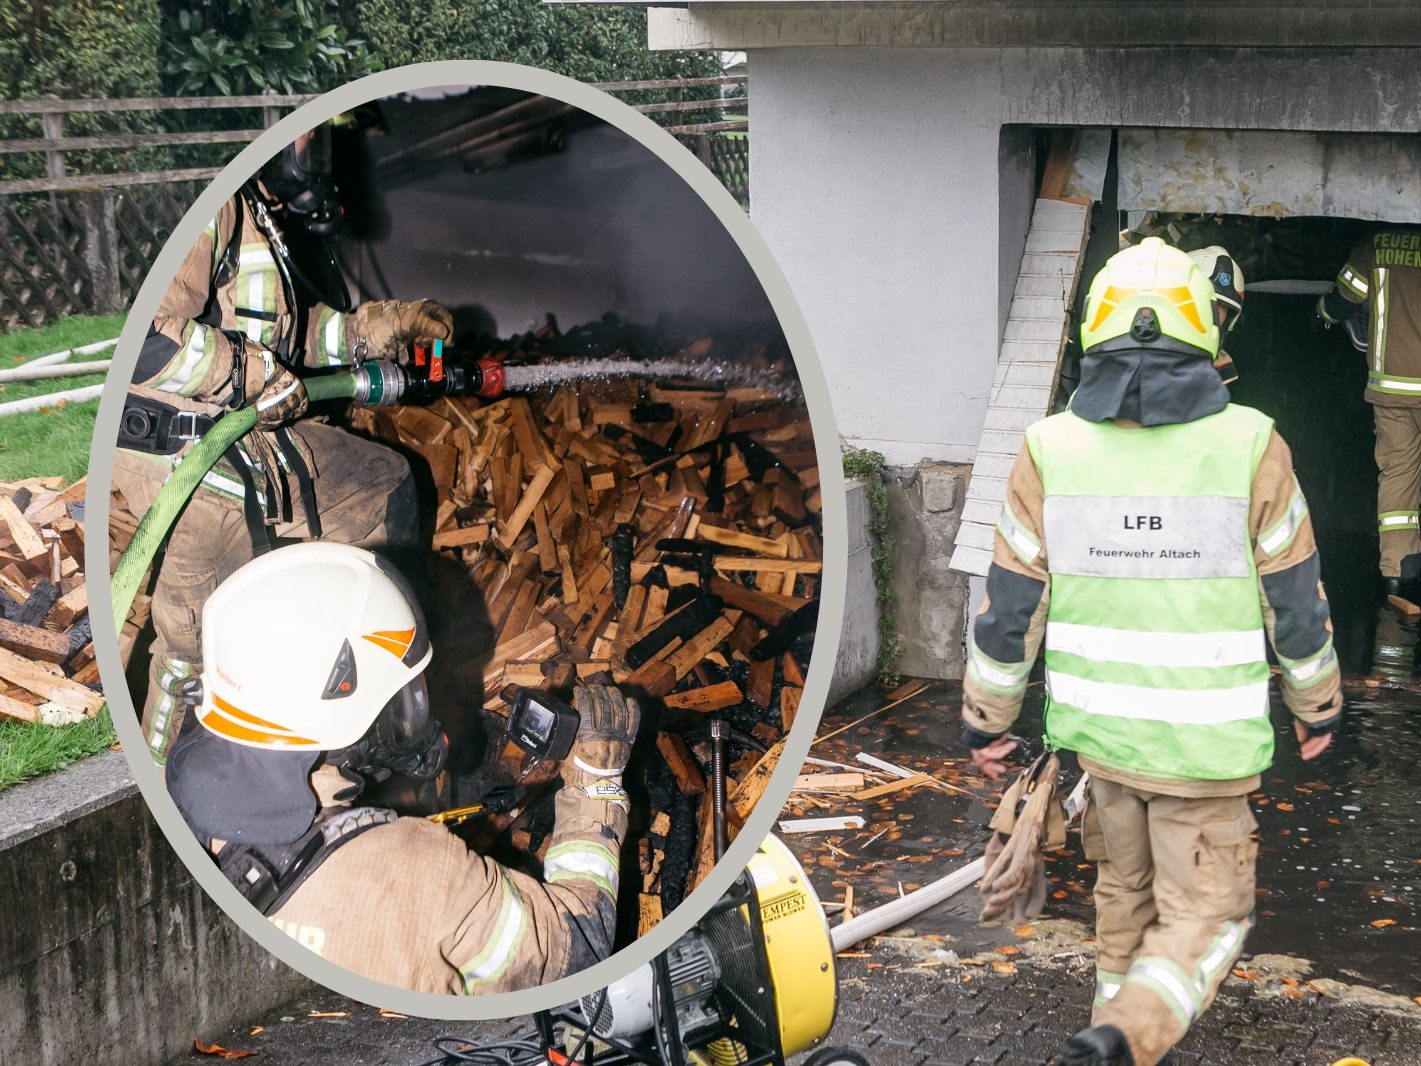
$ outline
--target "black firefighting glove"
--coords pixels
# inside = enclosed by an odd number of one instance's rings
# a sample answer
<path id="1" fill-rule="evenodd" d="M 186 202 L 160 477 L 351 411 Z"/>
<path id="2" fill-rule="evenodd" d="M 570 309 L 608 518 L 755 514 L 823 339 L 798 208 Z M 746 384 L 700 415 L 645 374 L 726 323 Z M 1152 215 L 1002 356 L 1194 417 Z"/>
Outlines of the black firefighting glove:
<path id="1" fill-rule="evenodd" d="M 294 421 L 302 416 L 308 408 L 309 400 L 305 385 L 292 371 L 277 362 L 256 400 L 257 424 L 259 428 L 274 429 Z"/>

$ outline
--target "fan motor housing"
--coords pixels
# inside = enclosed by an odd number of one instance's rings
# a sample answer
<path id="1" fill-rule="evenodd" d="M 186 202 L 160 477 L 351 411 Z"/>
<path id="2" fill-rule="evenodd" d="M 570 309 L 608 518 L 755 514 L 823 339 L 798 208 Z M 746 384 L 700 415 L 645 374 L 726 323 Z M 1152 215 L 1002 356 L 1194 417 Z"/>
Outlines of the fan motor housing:
<path id="1" fill-rule="evenodd" d="M 683 1034 L 689 1035 L 717 1019 L 710 1002 L 720 977 L 720 970 L 706 937 L 693 929 L 667 952 L 667 960 L 676 1014 Z M 606 990 L 606 1001 L 592 1026 L 595 1035 L 605 1038 L 627 1039 L 650 1030 L 654 1024 L 653 997 L 654 973 L 651 964 L 646 964 L 624 978 L 609 985 Z M 581 998 L 581 1009 L 585 1018 L 592 1019 L 600 997 L 595 994 Z"/>

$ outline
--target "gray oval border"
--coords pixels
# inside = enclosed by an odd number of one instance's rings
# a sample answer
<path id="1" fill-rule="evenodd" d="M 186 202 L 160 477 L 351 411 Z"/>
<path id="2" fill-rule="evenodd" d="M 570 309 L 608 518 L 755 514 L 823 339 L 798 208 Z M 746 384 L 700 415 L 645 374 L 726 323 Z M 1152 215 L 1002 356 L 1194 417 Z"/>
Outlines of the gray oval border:
<path id="1" fill-rule="evenodd" d="M 90 457 L 86 506 L 93 528 L 107 530 L 112 472 L 122 402 L 144 337 L 170 279 L 202 229 L 261 162 L 306 129 L 372 99 L 433 86 L 494 84 L 557 98 L 597 116 L 631 136 L 678 174 L 710 207 L 740 249 L 766 293 L 787 338 L 803 388 L 815 441 L 821 481 L 824 563 L 815 649 L 806 679 L 803 706 L 774 775 L 739 836 L 705 881 L 652 931 L 595 966 L 538 988 L 483 996 L 420 993 L 365 978 L 314 954 L 255 912 L 211 862 L 177 810 L 146 750 L 119 658 L 109 581 L 90 579 L 94 646 L 115 726 L 131 770 L 155 820 L 198 883 L 245 933 L 285 964 L 342 995 L 407 1014 L 455 1020 L 497 1019 L 549 1009 L 592 993 L 631 972 L 671 946 L 724 893 L 772 827 L 811 744 L 827 695 L 837 654 L 846 596 L 847 550 L 846 502 L 836 429 L 828 388 L 806 321 L 766 243 L 737 202 L 687 149 L 648 119 L 604 92 L 548 71 L 513 64 L 478 61 L 447 61 L 407 66 L 371 75 L 336 89 L 288 114 L 245 148 L 199 196 L 165 243 L 128 313 L 99 408 Z M 88 537 L 86 573 L 109 575 L 108 537 Z"/>

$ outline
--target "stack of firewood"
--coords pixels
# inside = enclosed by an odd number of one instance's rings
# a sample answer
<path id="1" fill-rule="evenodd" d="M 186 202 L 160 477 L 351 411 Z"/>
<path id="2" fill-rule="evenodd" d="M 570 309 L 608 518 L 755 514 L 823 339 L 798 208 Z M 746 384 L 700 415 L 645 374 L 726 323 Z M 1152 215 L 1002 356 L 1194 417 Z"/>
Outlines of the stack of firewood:
<path id="1" fill-rule="evenodd" d="M 66 487 L 62 478 L 47 477 L 0 484 L 0 718 L 60 725 L 99 713 L 104 704 L 89 626 L 87 591 L 83 569 L 85 531 L 83 506 L 85 481 Z"/>
<path id="2" fill-rule="evenodd" d="M 651 924 L 713 865 L 707 721 L 716 714 L 733 726 L 728 772 L 730 838 L 762 792 L 799 705 L 814 627 L 822 556 L 818 467 L 810 424 L 801 400 L 784 400 L 779 390 L 623 380 L 510 396 L 492 402 L 444 398 L 432 406 L 363 409 L 354 413 L 355 427 L 415 452 L 425 461 L 438 496 L 433 547 L 453 554 L 482 595 L 495 637 L 482 666 L 483 706 L 494 715 L 505 711 L 510 685 L 568 693 L 577 679 L 610 679 L 642 700 L 643 713 L 657 728 L 657 765 L 644 768 L 654 805 L 634 834 L 643 861 L 642 925 Z"/>

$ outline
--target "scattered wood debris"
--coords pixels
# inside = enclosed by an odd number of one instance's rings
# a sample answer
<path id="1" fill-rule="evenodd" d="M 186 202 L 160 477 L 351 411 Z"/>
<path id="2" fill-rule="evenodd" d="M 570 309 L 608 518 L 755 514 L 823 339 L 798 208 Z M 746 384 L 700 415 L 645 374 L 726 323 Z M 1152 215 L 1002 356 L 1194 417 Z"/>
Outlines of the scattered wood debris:
<path id="1" fill-rule="evenodd" d="M 83 557 L 85 538 L 83 479 L 68 487 L 60 477 L 41 477 L 0 484 L 0 718 L 55 725 L 67 724 L 98 713 L 104 705 L 90 631 Z"/>
<path id="2" fill-rule="evenodd" d="M 712 866 L 713 830 L 708 723 L 719 716 L 733 727 L 727 755 L 730 839 L 763 791 L 799 706 L 816 621 L 822 554 L 818 465 L 810 424 L 802 400 L 785 400 L 779 389 L 625 380 L 571 384 L 489 401 L 443 398 L 431 406 L 360 409 L 352 412 L 352 427 L 422 457 L 437 495 L 432 544 L 458 563 L 482 596 L 494 635 L 492 653 L 479 660 L 482 704 L 492 715 L 506 713 L 509 685 L 568 693 L 576 679 L 610 678 L 640 701 L 656 738 L 632 773 L 650 800 L 644 826 L 634 820 L 630 839 L 641 855 L 641 929 L 671 910 Z M 712 356 L 789 375 L 787 358 L 774 367 L 763 347 L 716 352 L 708 338 L 676 354 L 682 359 Z M 538 844 L 537 834 L 520 828 L 512 839 L 518 847 Z M 517 753 L 503 753 L 511 773 Z"/>
<path id="3" fill-rule="evenodd" d="M 831 817 L 800 819 L 783 819 L 777 824 L 783 834 L 792 834 L 863 829 L 865 822 L 862 816 L 838 816 Z"/>

